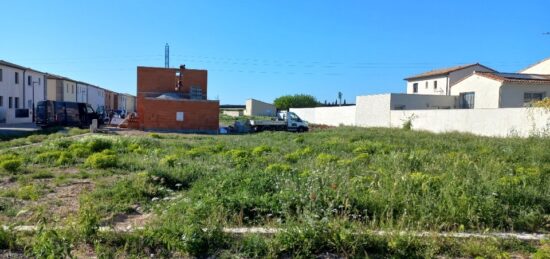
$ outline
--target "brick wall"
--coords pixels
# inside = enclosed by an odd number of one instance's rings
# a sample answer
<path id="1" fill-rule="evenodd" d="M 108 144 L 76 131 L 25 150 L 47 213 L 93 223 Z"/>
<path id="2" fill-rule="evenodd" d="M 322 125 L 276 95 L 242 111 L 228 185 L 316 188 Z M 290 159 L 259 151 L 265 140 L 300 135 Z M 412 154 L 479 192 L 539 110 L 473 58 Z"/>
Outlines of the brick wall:
<path id="1" fill-rule="evenodd" d="M 198 131 L 217 131 L 219 124 L 219 101 L 189 100 L 161 100 L 150 98 L 138 97 L 138 104 L 139 124 L 141 129 L 160 129 Z M 184 121 L 176 121 L 176 112 L 184 112 Z"/>
<path id="2" fill-rule="evenodd" d="M 207 70 L 165 68 L 137 67 L 137 110 L 139 118 L 139 127 L 142 129 L 159 129 L 172 130 L 195 131 L 217 131 L 219 124 L 219 101 L 195 100 L 184 99 L 182 100 L 164 100 L 146 97 L 146 94 L 153 93 L 161 94 L 175 92 L 175 88 L 178 81 L 177 72 L 180 72 L 182 77 L 182 86 L 179 92 L 185 94 L 189 94 L 191 86 L 197 87 L 201 87 L 204 95 L 207 94 Z M 184 121 L 177 121 L 176 116 L 177 112 L 184 112 Z"/>

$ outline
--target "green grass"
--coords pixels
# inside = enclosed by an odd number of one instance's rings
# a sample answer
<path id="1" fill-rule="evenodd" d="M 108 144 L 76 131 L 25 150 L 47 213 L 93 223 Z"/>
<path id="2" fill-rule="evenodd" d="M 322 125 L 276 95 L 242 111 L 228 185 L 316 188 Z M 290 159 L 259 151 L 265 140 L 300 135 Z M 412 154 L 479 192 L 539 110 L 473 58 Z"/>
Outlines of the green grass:
<path id="1" fill-rule="evenodd" d="M 437 255 L 473 257 L 477 256 L 506 258 L 510 253 L 528 254 L 545 253 L 546 246 L 520 242 L 512 244 L 497 240 L 454 240 L 431 237 L 393 236 L 383 237 L 371 234 L 373 230 L 456 231 L 478 232 L 495 231 L 550 232 L 550 138 L 487 138 L 461 134 L 433 134 L 422 132 L 392 129 L 366 129 L 342 127 L 304 134 L 271 132 L 249 135 L 215 136 L 156 134 L 135 137 L 89 137 L 76 140 L 46 140 L 43 145 L 9 153 L 22 161 L 22 167 L 31 174 L 25 181 L 69 181 L 73 179 L 87 179 L 95 182 L 94 191 L 82 194 L 76 222 L 84 238 L 73 242 L 92 242 L 99 253 L 111 254 L 120 252 L 140 256 L 149 256 L 129 247 L 143 247 L 143 251 L 173 254 L 258 257 L 312 257 L 326 252 L 351 257 L 375 256 L 386 257 L 433 257 Z M 146 230 L 123 237 L 97 233 L 96 226 L 110 224 L 115 215 L 134 213 L 136 207 L 155 216 Z M 222 227 L 269 226 L 288 230 L 270 237 L 251 235 L 232 237 L 222 232 Z M 40 198 L 42 194 L 32 183 L 22 182 L 20 188 L 23 192 L 4 192 L 5 196 L 32 200 Z M 58 174 L 60 168 L 76 168 L 80 172 L 71 176 Z M 3 174 L 19 174 L 7 171 Z"/>

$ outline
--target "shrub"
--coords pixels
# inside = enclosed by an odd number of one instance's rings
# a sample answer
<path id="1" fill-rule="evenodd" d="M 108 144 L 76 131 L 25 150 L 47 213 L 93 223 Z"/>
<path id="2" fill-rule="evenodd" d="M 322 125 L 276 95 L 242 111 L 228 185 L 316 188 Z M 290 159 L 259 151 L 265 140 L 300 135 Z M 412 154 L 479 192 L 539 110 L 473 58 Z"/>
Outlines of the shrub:
<path id="1" fill-rule="evenodd" d="M 96 152 L 100 152 L 104 150 L 109 149 L 112 147 L 112 141 L 108 139 L 102 138 L 94 138 L 90 140 L 86 144 L 90 151 L 95 153 Z"/>
<path id="2" fill-rule="evenodd" d="M 292 167 L 291 166 L 286 164 L 281 164 L 277 163 L 275 164 L 271 164 L 267 167 L 266 171 L 268 172 L 277 173 L 287 173 L 292 171 Z"/>
<path id="3" fill-rule="evenodd" d="M 271 147 L 264 145 L 263 145 L 255 147 L 252 151 L 252 154 L 255 156 L 261 156 L 272 151 Z"/>
<path id="4" fill-rule="evenodd" d="M 42 225 L 38 231 L 32 246 L 32 252 L 35 258 L 72 258 L 71 251 L 71 246 L 68 240 L 67 240 L 61 235 L 56 231 L 52 229 L 45 229 Z"/>
<path id="5" fill-rule="evenodd" d="M 340 159 L 337 156 L 329 154 L 324 153 L 320 153 L 316 158 L 317 163 L 324 165 L 336 162 Z"/>
<path id="6" fill-rule="evenodd" d="M 109 168 L 116 167 L 118 162 L 117 156 L 112 151 L 108 150 L 101 151 L 103 152 L 93 154 L 87 158 L 84 165 L 95 169 L 105 169 Z"/>
<path id="7" fill-rule="evenodd" d="M 13 173 L 17 172 L 23 163 L 21 159 L 10 159 L 8 160 L 7 160 L 0 162 L 0 168 L 8 172 Z"/>
<path id="8" fill-rule="evenodd" d="M 149 133 L 149 137 L 157 139 L 161 139 L 163 138 L 160 134 L 156 133 Z"/>
<path id="9" fill-rule="evenodd" d="M 52 163 L 59 159 L 62 153 L 62 151 L 54 150 L 56 151 L 48 151 L 41 153 L 36 156 L 35 161 L 39 163 Z"/>
<path id="10" fill-rule="evenodd" d="M 9 249 L 11 249 L 14 245 L 16 238 L 14 234 L 6 230 L 5 231 L 3 227 L 0 227 L 0 250 Z"/>
<path id="11" fill-rule="evenodd" d="M 35 201 L 39 199 L 41 195 L 41 190 L 42 188 L 33 184 L 34 185 L 29 185 L 21 187 L 17 190 L 17 198 L 25 200 L 31 200 Z"/>
<path id="12" fill-rule="evenodd" d="M 174 167 L 178 158 L 176 155 L 168 155 L 161 159 L 160 164 L 165 166 Z"/>
<path id="13" fill-rule="evenodd" d="M 62 152 L 54 164 L 59 166 L 62 165 L 66 165 L 71 164 L 75 161 L 74 160 L 70 153 L 66 152 Z"/>

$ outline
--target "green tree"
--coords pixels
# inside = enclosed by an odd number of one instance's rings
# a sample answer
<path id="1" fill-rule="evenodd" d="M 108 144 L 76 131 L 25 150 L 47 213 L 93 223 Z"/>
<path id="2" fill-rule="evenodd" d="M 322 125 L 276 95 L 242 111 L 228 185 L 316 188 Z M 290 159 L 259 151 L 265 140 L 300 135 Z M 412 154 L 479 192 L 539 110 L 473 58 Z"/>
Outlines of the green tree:
<path id="1" fill-rule="evenodd" d="M 316 98 L 311 95 L 303 94 L 298 94 L 294 95 L 287 95 L 279 97 L 274 100 L 274 104 L 278 110 L 287 110 L 290 108 L 300 108 L 315 107 L 319 105 L 319 103 L 316 99 Z"/>

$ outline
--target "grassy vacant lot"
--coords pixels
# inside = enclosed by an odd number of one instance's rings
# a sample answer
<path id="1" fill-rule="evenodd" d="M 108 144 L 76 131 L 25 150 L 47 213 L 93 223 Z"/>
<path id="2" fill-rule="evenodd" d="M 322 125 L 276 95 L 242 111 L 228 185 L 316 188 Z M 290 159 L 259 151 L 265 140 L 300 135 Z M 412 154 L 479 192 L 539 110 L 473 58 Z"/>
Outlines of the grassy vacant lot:
<path id="1" fill-rule="evenodd" d="M 439 135 L 401 130 L 379 129 L 335 128 L 303 134 L 281 132 L 231 136 L 156 134 L 126 136 L 98 135 L 75 139 L 46 139 L 41 146 L 0 152 L 2 175 L 0 185 L 0 221 L 5 225 L 38 225 L 40 230 L 30 233 L 0 231 L 0 248 L 21 251 L 33 256 L 64 255 L 115 257 L 176 256 L 257 257 L 310 257 L 322 255 L 353 257 L 472 257 L 477 256 L 506 258 L 510 255 L 550 256 L 550 244 L 491 239 L 459 239 L 392 234 L 383 236 L 377 235 L 372 231 L 427 231 L 488 232 L 493 231 L 550 233 L 550 139 L 535 138 L 523 139 L 484 138 L 458 134 Z M 223 227 L 276 227 L 283 230 L 273 235 L 248 234 L 236 236 L 224 232 Z M 109 226 L 120 231 L 115 232 L 98 231 L 100 226 Z"/>

